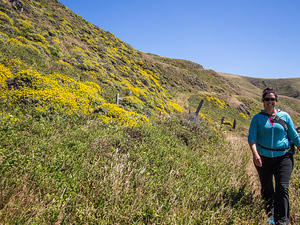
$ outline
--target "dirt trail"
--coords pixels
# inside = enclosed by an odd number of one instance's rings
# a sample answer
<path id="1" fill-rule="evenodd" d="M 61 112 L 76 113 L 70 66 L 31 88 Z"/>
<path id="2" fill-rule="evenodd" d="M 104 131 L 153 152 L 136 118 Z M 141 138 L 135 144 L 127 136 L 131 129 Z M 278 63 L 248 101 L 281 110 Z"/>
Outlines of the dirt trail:
<path id="1" fill-rule="evenodd" d="M 187 112 L 188 104 L 188 100 L 190 96 L 190 94 L 187 94 L 183 93 L 179 95 L 176 100 L 177 104 L 181 106 L 185 111 L 186 112 Z"/>
<path id="2" fill-rule="evenodd" d="M 236 154 L 236 157 L 240 157 L 239 155 L 247 154 L 249 159 L 245 169 L 247 174 L 249 178 L 250 183 L 253 188 L 255 195 L 259 195 L 260 193 L 260 187 L 259 180 L 256 169 L 255 168 L 253 164 L 252 158 L 250 150 L 247 139 L 246 137 L 242 137 L 237 135 L 238 134 L 230 133 L 225 133 L 226 138 L 229 142 L 233 150 Z"/>
<path id="3" fill-rule="evenodd" d="M 249 160 L 245 169 L 247 174 L 249 178 L 250 183 L 252 186 L 256 196 L 260 194 L 260 187 L 259 180 L 256 169 L 255 168 L 253 164 L 252 157 L 248 143 L 247 138 L 231 132 L 226 132 L 224 135 L 229 142 L 231 147 L 233 150 L 233 157 L 236 159 L 241 159 L 245 153 L 246 155 L 247 153 Z M 192 94 L 186 93 L 181 93 L 177 98 L 177 104 L 179 104 L 187 113 L 188 105 L 188 100 L 191 95 Z M 208 93 L 206 92 L 198 92 L 201 93 Z"/>
<path id="4" fill-rule="evenodd" d="M 192 95 L 201 94 L 210 94 L 209 92 L 203 91 L 199 91 L 192 94 L 190 93 L 181 93 L 177 96 L 176 100 L 177 104 L 181 106 L 183 108 L 185 112 L 188 112 L 189 105 L 188 100 Z"/>

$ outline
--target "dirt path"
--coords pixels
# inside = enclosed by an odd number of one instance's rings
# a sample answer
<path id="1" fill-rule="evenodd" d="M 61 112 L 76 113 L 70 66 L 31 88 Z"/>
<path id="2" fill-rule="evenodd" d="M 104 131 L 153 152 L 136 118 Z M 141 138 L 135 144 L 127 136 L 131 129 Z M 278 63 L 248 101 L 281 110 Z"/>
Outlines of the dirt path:
<path id="1" fill-rule="evenodd" d="M 238 134 L 230 133 L 225 133 L 226 138 L 229 142 L 236 155 L 236 157 L 242 157 L 243 154 L 247 154 L 249 159 L 245 169 L 247 174 L 249 178 L 250 183 L 253 188 L 255 195 L 259 195 L 260 193 L 260 187 L 259 180 L 256 169 L 255 168 L 253 164 L 252 158 L 249 146 L 246 137 L 242 137 L 237 135 Z"/>
<path id="2" fill-rule="evenodd" d="M 255 168 L 253 164 L 252 157 L 248 143 L 247 139 L 248 138 L 239 136 L 239 135 L 232 132 L 228 132 L 224 134 L 227 140 L 228 140 L 233 151 L 234 158 L 238 159 L 242 158 L 244 154 L 247 154 L 249 159 L 245 169 L 247 174 L 249 178 L 250 183 L 252 186 L 256 196 L 260 194 L 260 187 L 259 180 L 256 169 Z M 187 113 L 188 105 L 188 100 L 191 95 L 190 93 L 181 93 L 177 98 L 177 104 L 179 104 Z M 204 92 L 202 93 L 206 93 L 208 92 Z M 201 93 L 203 92 L 198 92 Z"/>
<path id="3" fill-rule="evenodd" d="M 211 94 L 211 93 L 204 91 L 199 91 L 192 94 L 190 93 L 181 93 L 177 96 L 176 100 L 177 104 L 181 106 L 183 108 L 185 112 L 188 112 L 189 105 L 188 100 L 191 96 L 191 95 L 202 94 Z"/>
<path id="4" fill-rule="evenodd" d="M 187 94 L 183 93 L 179 95 L 176 100 L 177 104 L 181 106 L 184 110 L 186 112 L 187 112 L 188 106 L 188 100 L 190 96 L 190 94 Z"/>

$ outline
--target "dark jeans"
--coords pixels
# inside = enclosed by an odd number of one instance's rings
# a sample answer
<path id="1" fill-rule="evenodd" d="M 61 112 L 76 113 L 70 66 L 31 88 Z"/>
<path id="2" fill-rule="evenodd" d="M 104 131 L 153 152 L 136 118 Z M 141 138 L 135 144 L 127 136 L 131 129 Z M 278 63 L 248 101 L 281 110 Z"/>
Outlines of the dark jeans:
<path id="1" fill-rule="evenodd" d="M 275 224 L 289 224 L 289 183 L 294 165 L 293 153 L 289 152 L 285 155 L 280 157 L 272 158 L 261 156 L 262 160 L 262 167 L 256 167 L 258 172 L 261 184 L 261 193 L 262 197 L 265 201 L 266 205 L 266 209 L 268 216 L 274 215 Z M 273 175 L 275 178 L 275 192 L 273 185 Z"/>

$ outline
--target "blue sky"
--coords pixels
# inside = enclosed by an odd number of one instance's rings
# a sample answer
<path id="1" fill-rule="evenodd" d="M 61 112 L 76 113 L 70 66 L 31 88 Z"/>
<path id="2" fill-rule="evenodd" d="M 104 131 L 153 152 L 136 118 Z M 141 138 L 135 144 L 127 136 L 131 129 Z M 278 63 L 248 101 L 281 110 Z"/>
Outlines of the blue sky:
<path id="1" fill-rule="evenodd" d="M 58 0 L 63 4 L 90 22 L 105 30 L 110 32 L 136 49 L 166 57 L 185 59 L 201 64 L 207 69 L 212 69 L 218 72 L 224 72 L 254 77 L 275 78 L 300 77 L 300 0 L 294 0 L 179 0 L 72 0 Z"/>

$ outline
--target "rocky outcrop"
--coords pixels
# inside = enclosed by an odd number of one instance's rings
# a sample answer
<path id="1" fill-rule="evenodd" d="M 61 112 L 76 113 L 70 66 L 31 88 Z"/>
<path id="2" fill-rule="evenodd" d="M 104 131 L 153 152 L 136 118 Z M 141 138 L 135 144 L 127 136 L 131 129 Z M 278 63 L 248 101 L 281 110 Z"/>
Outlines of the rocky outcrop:
<path id="1" fill-rule="evenodd" d="M 23 3 L 19 0 L 10 0 L 10 2 L 11 2 L 13 7 L 21 13 L 22 13 L 24 8 L 23 7 Z"/>

